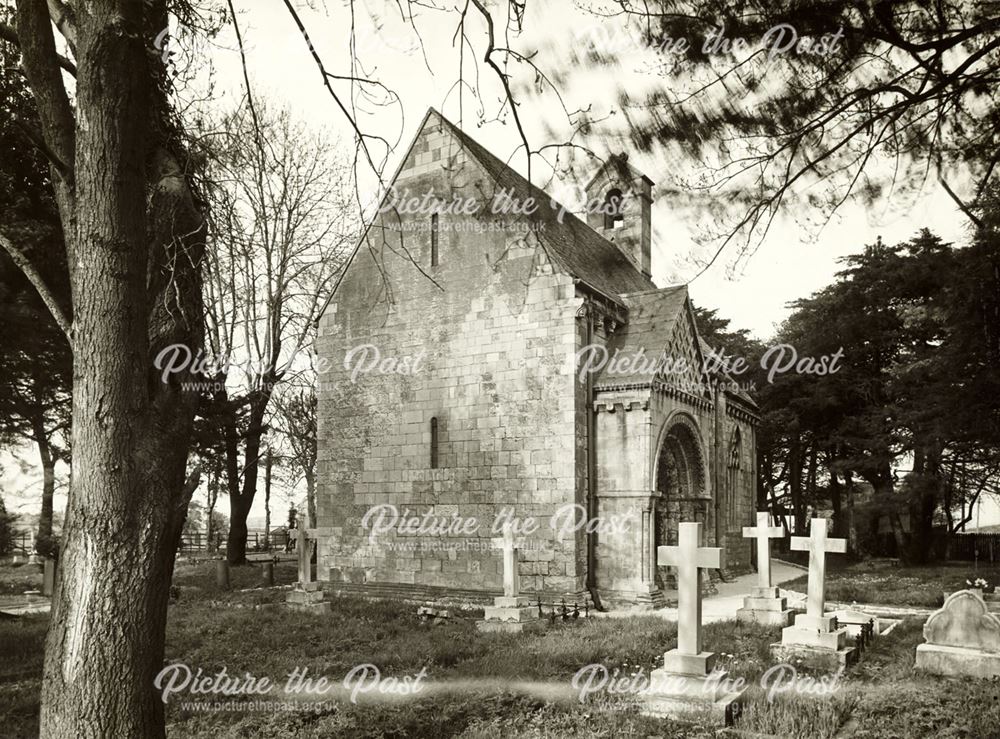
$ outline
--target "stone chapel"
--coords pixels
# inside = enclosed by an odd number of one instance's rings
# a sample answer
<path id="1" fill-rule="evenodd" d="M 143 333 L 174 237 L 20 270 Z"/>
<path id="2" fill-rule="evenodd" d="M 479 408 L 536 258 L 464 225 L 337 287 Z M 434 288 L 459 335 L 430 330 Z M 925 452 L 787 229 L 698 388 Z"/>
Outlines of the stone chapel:
<path id="1" fill-rule="evenodd" d="M 502 591 L 501 558 L 493 547 L 503 520 L 535 523 L 531 531 L 518 531 L 520 591 L 556 600 L 656 607 L 671 600 L 672 575 L 656 565 L 656 546 L 676 543 L 678 521 L 702 521 L 706 545 L 723 547 L 724 575 L 750 569 L 750 549 L 740 530 L 754 521 L 757 406 L 728 376 L 708 370 L 686 286 L 658 288 L 651 280 L 653 182 L 617 155 L 604 164 L 586 186 L 588 200 L 602 206 L 574 216 L 433 109 L 429 110 L 394 178 L 394 195 L 373 219 L 344 271 L 319 326 L 316 345 L 320 384 L 317 475 L 318 577 L 333 591 L 428 600 L 486 601 Z M 613 357 L 666 358 L 666 363 L 609 361 Z"/>

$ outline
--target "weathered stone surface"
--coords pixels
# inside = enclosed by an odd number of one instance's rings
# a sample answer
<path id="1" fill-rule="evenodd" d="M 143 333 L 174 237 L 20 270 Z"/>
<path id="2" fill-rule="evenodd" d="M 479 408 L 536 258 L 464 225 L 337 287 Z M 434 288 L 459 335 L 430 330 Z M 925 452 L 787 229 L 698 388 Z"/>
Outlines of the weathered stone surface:
<path id="1" fill-rule="evenodd" d="M 678 574 L 678 652 L 695 656 L 702 653 L 702 611 L 701 570 L 707 568 L 719 568 L 721 561 L 721 549 L 700 546 L 702 535 L 702 524 L 694 522 L 683 522 L 678 525 L 679 533 L 679 542 L 677 546 L 660 546 L 657 551 L 657 564 L 676 566 Z"/>
<path id="2" fill-rule="evenodd" d="M 286 594 L 286 603 L 293 604 L 309 604 L 322 602 L 324 598 L 324 594 L 321 590 L 315 589 L 306 590 L 300 589 L 293 589 Z"/>
<path id="3" fill-rule="evenodd" d="M 787 603 L 784 597 L 770 598 L 746 597 L 744 600 L 744 608 L 752 610 L 773 611 L 782 611 L 787 610 Z"/>
<path id="4" fill-rule="evenodd" d="M 915 668 L 928 672 L 947 675 L 964 675 L 983 678 L 1000 676 L 1000 615 L 990 612 L 979 592 L 972 590 L 963 590 L 951 594 L 940 609 L 932 614 L 924 625 L 923 634 L 927 643 L 917 646 Z"/>
<path id="5" fill-rule="evenodd" d="M 521 591 L 574 599 L 588 591 L 588 537 L 583 528 L 561 534 L 548 526 L 549 517 L 564 506 L 586 504 L 592 483 L 599 517 L 632 516 L 624 530 L 597 535 L 597 589 L 614 599 L 660 605 L 664 599 L 656 582 L 655 547 L 690 507 L 706 525 L 707 543 L 724 548 L 724 566 L 737 571 L 749 567 L 749 543 L 741 539 L 742 526 L 750 522 L 755 472 L 752 405 L 724 391 L 696 386 L 683 392 L 603 386 L 589 390 L 573 370 L 576 351 L 588 343 L 607 348 L 630 330 L 651 356 L 664 351 L 672 358 L 702 364 L 697 333 L 683 287 L 661 292 L 635 269 L 623 278 L 611 259 L 599 263 L 610 301 L 574 267 L 599 250 L 586 249 L 597 236 L 571 214 L 559 225 L 509 213 L 399 213 L 389 210 L 378 216 L 350 263 L 318 327 L 316 350 L 323 362 L 318 397 L 317 523 L 338 533 L 318 543 L 318 571 L 357 590 L 398 588 L 415 593 L 496 593 L 502 588 L 502 567 L 490 550 L 491 524 L 504 509 L 542 523 L 518 562 Z M 479 147 L 435 112 L 428 113 L 392 184 L 410 197 L 479 202 L 502 187 Z M 478 533 L 466 537 L 393 531 L 372 539 L 362 519 L 377 504 L 416 516 L 473 518 L 482 524 Z M 691 490 L 674 495 L 681 482 L 658 481 L 654 471 L 664 439 L 681 426 L 690 429 Z M 674 319 L 652 312 L 663 334 L 639 330 L 649 291 L 677 301 Z M 377 353 L 391 368 L 353 373 Z M 437 456 L 431 465 L 431 421 L 436 422 Z M 556 257 L 560 247 L 576 260 L 570 269 Z M 350 352 L 368 346 L 365 357 Z M 692 381 L 705 384 L 695 369 Z M 439 259 L 432 265 L 432 242 Z"/>
<path id="6" fill-rule="evenodd" d="M 838 629 L 838 622 L 836 616 L 832 614 L 815 615 L 810 613 L 804 614 L 797 614 L 795 618 L 794 626 L 802 630 L 824 632 L 831 632 Z"/>
<path id="7" fill-rule="evenodd" d="M 678 572 L 678 646 L 664 654 L 664 666 L 651 672 L 649 689 L 643 693 L 643 712 L 647 715 L 706 720 L 729 725 L 737 712 L 743 689 L 737 690 L 727 683 L 725 671 L 714 671 L 718 655 L 702 650 L 701 598 L 701 569 L 720 566 L 721 549 L 700 546 L 702 524 L 693 522 L 683 522 L 678 525 L 678 546 L 659 546 L 657 562 L 674 565 Z"/>
<path id="8" fill-rule="evenodd" d="M 775 610 L 759 610 L 745 607 L 737 610 L 737 620 L 746 623 L 754 623 L 766 626 L 777 626 L 784 627 L 789 625 L 793 617 L 794 613 L 791 609 Z"/>
<path id="9" fill-rule="evenodd" d="M 827 552 L 842 553 L 846 552 L 846 540 L 827 537 L 827 518 L 813 518 L 810 522 L 810 537 L 791 537 L 791 550 L 809 551 L 809 566 L 807 600 L 807 615 L 815 620 L 823 617 L 825 609 L 825 572 L 826 556 Z M 828 630 L 829 626 L 816 626 Z"/>
<path id="10" fill-rule="evenodd" d="M 785 627 L 782 631 L 782 645 L 788 645 L 803 646 L 834 651 L 840 650 L 846 646 L 848 637 L 847 630 L 842 628 L 831 631 L 814 630 L 802 628 L 797 624 Z"/>
<path id="11" fill-rule="evenodd" d="M 501 608 L 521 608 L 533 605 L 532 604 L 531 599 L 523 596 L 512 597 L 504 596 L 499 596 L 494 599 L 494 606 Z"/>
<path id="12" fill-rule="evenodd" d="M 515 608 L 507 607 L 488 606 L 484 610 L 484 616 L 486 620 L 499 621 L 520 621 L 537 620 L 538 616 L 537 608 L 532 606 Z"/>
<path id="13" fill-rule="evenodd" d="M 765 511 L 756 513 L 757 525 L 754 527 L 744 527 L 742 534 L 744 538 L 752 538 L 756 540 L 757 546 L 757 564 L 760 589 L 770 589 L 772 585 L 771 577 L 770 538 L 783 538 L 785 530 L 781 527 L 771 527 L 770 522 L 770 514 Z"/>
<path id="14" fill-rule="evenodd" d="M 924 626 L 923 635 L 928 644 L 974 649 L 990 653 L 1000 653 L 1000 615 L 989 612 L 985 603 L 974 591 L 964 590 L 952 594 L 945 602 L 941 609 L 930 616 Z"/>
<path id="15" fill-rule="evenodd" d="M 1000 676 L 1000 654 L 971 649 L 932 644 L 921 644 L 917 646 L 915 665 L 916 669 L 940 675 L 965 676 L 980 678 L 991 678 Z"/>
<path id="16" fill-rule="evenodd" d="M 663 668 L 650 672 L 650 686 L 642 695 L 642 710 L 643 715 L 685 720 L 693 720 L 716 723 L 726 726 L 731 725 L 740 712 L 744 689 L 734 690 L 724 671 L 698 675 L 682 674 Z"/>
<path id="17" fill-rule="evenodd" d="M 803 667 L 814 671 L 832 673 L 849 666 L 857 660 L 857 650 L 853 647 L 845 647 L 835 650 L 798 644 L 775 643 L 771 645 L 770 650 L 772 658 L 775 662 L 792 664 L 797 667 Z"/>
<path id="18" fill-rule="evenodd" d="M 697 654 L 684 653 L 677 648 L 664 653 L 664 666 L 655 671 L 659 674 L 670 674 L 691 675 L 703 677 L 711 673 L 717 660 L 717 654 L 712 652 L 701 652 Z"/>

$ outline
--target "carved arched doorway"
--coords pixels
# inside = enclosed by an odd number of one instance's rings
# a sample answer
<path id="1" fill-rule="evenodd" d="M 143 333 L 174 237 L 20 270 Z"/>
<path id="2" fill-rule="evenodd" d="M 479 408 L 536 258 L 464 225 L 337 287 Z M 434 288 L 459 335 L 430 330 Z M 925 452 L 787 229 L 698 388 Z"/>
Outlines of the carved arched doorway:
<path id="1" fill-rule="evenodd" d="M 657 495 L 654 523 L 654 534 L 655 546 L 676 544 L 679 521 L 696 521 L 707 525 L 710 502 L 705 485 L 706 468 L 697 426 L 693 419 L 685 415 L 678 415 L 670 420 L 666 431 L 663 435 L 655 466 L 655 488 Z M 668 567 L 656 566 L 655 584 L 662 589 L 673 589 L 675 584 Z"/>

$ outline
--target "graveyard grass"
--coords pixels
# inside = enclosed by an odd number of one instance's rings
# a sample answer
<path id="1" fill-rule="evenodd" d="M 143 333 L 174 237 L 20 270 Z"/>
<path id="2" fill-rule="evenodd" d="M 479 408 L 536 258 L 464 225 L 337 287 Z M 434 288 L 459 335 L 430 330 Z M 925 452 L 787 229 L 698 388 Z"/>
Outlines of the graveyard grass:
<path id="1" fill-rule="evenodd" d="M 924 566 L 903 567 L 894 559 L 875 559 L 854 563 L 846 562 L 843 557 L 834 556 L 827 559 L 826 582 L 826 600 L 849 603 L 937 608 L 943 604 L 945 592 L 952 592 L 967 588 L 966 579 L 972 577 L 974 570 L 974 563 L 941 563 Z M 1000 585 L 1000 564 L 979 564 L 976 573 L 990 583 Z M 781 588 L 805 592 L 807 587 L 807 577 L 804 572 L 801 577 L 782 583 Z"/>
<path id="2" fill-rule="evenodd" d="M 656 668 L 677 637 L 674 625 L 653 615 L 616 619 L 594 618 L 557 625 L 541 635 L 480 634 L 475 629 L 475 613 L 460 613 L 445 624 L 433 625 L 420 622 L 414 605 L 335 597 L 330 616 L 288 612 L 280 605 L 285 590 L 216 593 L 211 562 L 198 566 L 180 565 L 175 582 L 180 598 L 170 606 L 166 657 L 212 673 L 225 666 L 230 674 L 269 676 L 282 683 L 286 674 L 298 666 L 339 681 L 354 665 L 376 663 L 384 676 L 404 676 L 426 667 L 429 679 L 456 682 L 496 678 L 494 685 L 467 685 L 450 693 L 379 705 L 333 703 L 319 711 L 194 712 L 182 710 L 176 695 L 167 707 L 169 737 L 350 737 L 637 736 L 696 737 L 720 736 L 716 728 L 642 717 L 629 696 L 602 696 L 582 706 L 568 689 L 573 674 L 586 664 L 601 663 L 626 675 Z M 785 737 L 833 737 L 848 721 L 854 736 L 989 736 L 1000 723 L 996 682 L 950 679 L 913 673 L 914 649 L 922 640 L 920 619 L 909 619 L 868 649 L 862 662 L 850 670 L 833 698 L 787 694 L 769 705 L 759 687 L 749 689 L 740 729 Z M 0 727 L 4 736 L 37 736 L 36 718 L 46 617 L 0 620 L 0 652 L 12 657 L 0 666 Z M 719 652 L 731 676 L 745 677 L 753 687 L 770 664 L 768 645 L 779 638 L 780 631 L 729 622 L 705 626 L 706 649 Z M 565 694 L 558 698 L 515 686 L 534 681 L 558 684 Z M 255 585 L 257 568 L 234 568 L 233 589 Z M 282 564 L 275 572 L 278 583 L 290 583 L 295 576 L 292 564 Z"/>

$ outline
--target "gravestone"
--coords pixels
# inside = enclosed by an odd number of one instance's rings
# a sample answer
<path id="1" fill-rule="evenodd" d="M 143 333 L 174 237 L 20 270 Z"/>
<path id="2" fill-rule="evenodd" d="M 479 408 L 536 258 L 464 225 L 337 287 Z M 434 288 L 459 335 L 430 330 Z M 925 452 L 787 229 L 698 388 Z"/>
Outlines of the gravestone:
<path id="1" fill-rule="evenodd" d="M 332 533 L 328 529 L 306 528 L 303 516 L 300 514 L 297 520 L 299 525 L 288 534 L 295 539 L 298 564 L 298 579 L 293 588 L 286 596 L 286 606 L 295 610 L 317 613 L 329 613 L 332 605 L 324 599 L 321 583 L 312 579 L 311 562 L 318 536 Z"/>
<path id="2" fill-rule="evenodd" d="M 702 523 L 681 522 L 678 526 L 678 545 L 657 547 L 657 566 L 674 566 L 677 572 L 678 610 L 678 647 L 664 653 L 664 666 L 651 672 L 649 688 L 643 693 L 643 714 L 653 716 L 713 720 L 728 725 L 738 713 L 743 689 L 734 689 L 726 678 L 726 671 L 715 669 L 717 654 L 703 650 L 701 617 L 702 611 L 701 569 L 721 567 L 721 548 L 701 547 Z"/>
<path id="3" fill-rule="evenodd" d="M 215 571 L 216 587 L 220 590 L 230 590 L 230 569 L 228 561 L 226 559 L 216 560 L 216 573 Z"/>
<path id="4" fill-rule="evenodd" d="M 915 668 L 936 674 L 985 678 L 1000 676 L 1000 615 L 989 611 L 982 597 L 974 590 L 963 590 L 951 594 L 940 609 L 930 616 L 924 626 L 923 633 L 926 643 L 917 646 Z"/>
<path id="5" fill-rule="evenodd" d="M 56 559 L 47 557 L 44 561 L 43 580 L 43 585 L 42 592 L 44 596 L 53 597 L 56 587 L 56 583 L 58 570 L 58 563 Z"/>
<path id="6" fill-rule="evenodd" d="M 32 532 L 30 542 L 25 550 L 28 553 L 27 560 L 28 565 L 42 565 L 42 558 L 36 550 L 37 538 Z"/>
<path id="7" fill-rule="evenodd" d="M 758 586 L 753 589 L 750 596 L 744 597 L 744 606 L 737 611 L 737 620 L 745 622 L 752 622 L 769 625 L 786 627 L 791 621 L 792 610 L 787 607 L 787 599 L 779 596 L 778 588 L 773 586 L 771 578 L 770 539 L 783 537 L 785 531 L 780 527 L 771 527 L 768 512 L 757 512 L 757 526 L 743 528 L 743 538 L 755 538 L 757 544 Z"/>
<path id="8" fill-rule="evenodd" d="M 815 518 L 810 521 L 810 537 L 792 537 L 790 546 L 793 550 L 810 552 L 809 565 L 806 613 L 796 615 L 794 624 L 783 629 L 781 643 L 771 644 L 771 654 L 776 660 L 819 670 L 834 672 L 856 660 L 856 650 L 848 645 L 848 630 L 839 626 L 836 616 L 825 613 L 825 562 L 827 552 L 842 553 L 846 552 L 846 540 L 829 538 L 827 534 L 827 519 Z"/>
<path id="9" fill-rule="evenodd" d="M 266 588 L 274 586 L 274 562 L 265 562 L 262 564 L 261 577 L 261 585 Z"/>
<path id="10" fill-rule="evenodd" d="M 539 619 L 537 608 L 531 605 L 528 598 L 520 596 L 518 565 L 519 548 L 510 525 L 505 524 L 502 538 L 492 540 L 492 547 L 502 552 L 504 595 L 494 598 L 494 606 L 489 606 L 484 609 L 484 620 L 477 622 L 477 628 L 484 632 L 503 632 L 514 633 L 541 630 L 545 624 Z"/>

